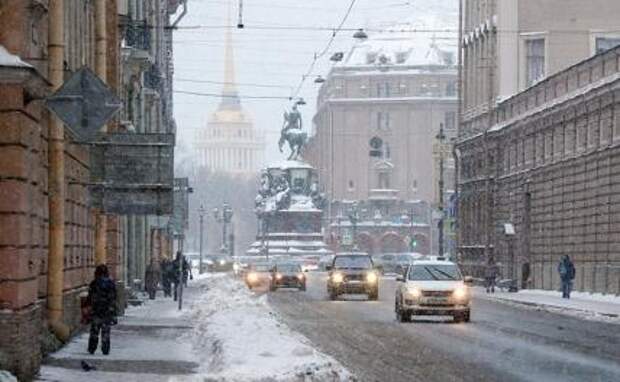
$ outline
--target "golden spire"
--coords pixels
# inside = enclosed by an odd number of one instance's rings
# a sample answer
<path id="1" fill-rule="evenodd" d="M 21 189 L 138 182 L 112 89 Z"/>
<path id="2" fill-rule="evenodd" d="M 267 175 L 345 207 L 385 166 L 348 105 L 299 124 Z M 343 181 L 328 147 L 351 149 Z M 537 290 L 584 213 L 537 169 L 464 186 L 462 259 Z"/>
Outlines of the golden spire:
<path id="1" fill-rule="evenodd" d="M 232 35 L 231 12 L 230 0 L 228 4 L 227 26 L 225 36 L 225 50 L 224 73 L 224 84 L 222 92 L 223 97 L 219 108 L 229 108 L 237 106 L 238 108 L 239 103 L 238 92 L 235 83 L 235 72 L 234 57 Z"/>

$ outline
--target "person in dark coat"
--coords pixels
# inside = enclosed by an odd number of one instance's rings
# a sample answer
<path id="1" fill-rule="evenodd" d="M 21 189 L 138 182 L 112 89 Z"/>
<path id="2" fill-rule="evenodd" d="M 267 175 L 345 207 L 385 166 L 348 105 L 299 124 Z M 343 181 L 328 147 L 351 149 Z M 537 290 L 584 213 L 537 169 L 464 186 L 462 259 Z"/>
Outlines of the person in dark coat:
<path id="1" fill-rule="evenodd" d="M 572 287 L 572 283 L 575 277 L 575 268 L 573 263 L 570 259 L 568 255 L 564 255 L 558 265 L 558 271 L 560 275 L 561 282 L 562 288 L 562 297 L 569 299 Z"/>
<path id="2" fill-rule="evenodd" d="M 179 278 L 179 272 L 182 271 L 182 281 L 185 287 L 187 285 L 187 281 L 188 277 L 193 279 L 189 263 L 182 254 L 179 250 L 173 265 L 172 283 L 174 284 L 174 300 L 176 301 L 178 296 Z M 179 268 L 182 267 L 182 269 Z"/>
<path id="3" fill-rule="evenodd" d="M 499 268 L 495 261 L 492 255 L 489 259 L 487 264 L 485 268 L 485 277 L 486 293 L 494 293 L 495 291 L 496 280 L 499 275 Z"/>
<path id="4" fill-rule="evenodd" d="M 164 292 L 164 297 L 171 297 L 172 285 L 173 269 L 172 263 L 167 259 L 162 260 L 160 267 L 161 271 L 162 285 Z"/>
<path id="5" fill-rule="evenodd" d="M 161 278 L 161 274 L 159 265 L 155 263 L 154 259 L 151 259 L 150 263 L 147 267 L 145 274 L 145 288 L 151 300 L 155 299 L 158 286 Z"/>
<path id="6" fill-rule="evenodd" d="M 115 282 L 110 278 L 107 266 L 102 264 L 97 266 L 95 270 L 95 279 L 90 283 L 87 300 L 92 308 L 92 319 L 88 344 L 88 352 L 93 355 L 98 346 L 99 337 L 101 334 L 101 350 L 104 355 L 108 355 L 110 351 L 110 327 L 116 323 L 116 291 Z"/>

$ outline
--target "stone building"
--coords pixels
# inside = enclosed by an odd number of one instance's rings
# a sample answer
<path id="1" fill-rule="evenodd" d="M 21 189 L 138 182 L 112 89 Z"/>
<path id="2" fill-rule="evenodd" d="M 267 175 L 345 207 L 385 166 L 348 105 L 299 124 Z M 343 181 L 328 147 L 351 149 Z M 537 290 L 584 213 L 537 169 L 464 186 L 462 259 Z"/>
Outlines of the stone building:
<path id="1" fill-rule="evenodd" d="M 554 289 L 560 284 L 556 268 L 562 254 L 571 255 L 577 268 L 576 288 L 580 290 L 617 293 L 620 270 L 614 245 L 618 242 L 613 231 L 615 214 L 613 194 L 616 133 L 615 100 L 618 75 L 617 49 L 604 52 L 620 42 L 613 33 L 615 19 L 607 16 L 620 12 L 620 3 L 598 0 L 588 4 L 577 1 L 465 1 L 463 17 L 463 77 L 462 118 L 457 145 L 459 175 L 458 194 L 458 245 L 461 263 L 468 273 L 481 275 L 484 262 L 492 255 L 501 262 L 504 277 L 518 280 L 523 287 Z"/>
<path id="2" fill-rule="evenodd" d="M 232 31 L 227 29 L 225 39 L 225 52 L 224 83 L 222 91 L 221 101 L 217 109 L 209 118 L 205 129 L 198 130 L 195 139 L 195 148 L 201 165 L 212 172 L 221 172 L 232 175 L 239 175 L 254 178 L 264 162 L 265 148 L 265 136 L 254 128 L 252 118 L 242 107 L 235 81 L 235 72 Z"/>
<path id="3" fill-rule="evenodd" d="M 457 94 L 456 35 L 428 36 L 412 33 L 391 33 L 372 35 L 368 40 L 356 43 L 330 71 L 319 91 L 314 126 L 309 145 L 303 156 L 319 171 L 320 183 L 332 202 L 329 211 L 332 241 L 336 250 L 343 237 L 350 237 L 352 228 L 346 217 L 353 201 L 357 201 L 362 218 L 358 236 L 365 249 L 371 252 L 400 252 L 408 250 L 411 236 L 415 234 L 422 245 L 415 250 L 430 251 L 431 239 L 438 232 L 430 233 L 429 226 L 437 226 L 431 212 L 438 204 L 439 152 L 444 156 L 446 190 L 452 189 L 454 173 L 449 139 L 456 136 Z M 443 144 L 438 144 L 436 137 L 442 123 L 447 137 Z"/>
<path id="4" fill-rule="evenodd" d="M 48 285 L 50 240 L 49 229 L 50 215 L 48 205 L 51 190 L 49 185 L 48 126 L 52 118 L 42 102 L 50 92 L 48 32 L 50 23 L 49 2 L 30 0 L 7 0 L 0 2 L 0 193 L 0 326 L 0 369 L 10 370 L 22 380 L 29 380 L 37 372 L 42 356 L 58 344 L 48 326 L 49 296 Z M 61 321 L 71 334 L 80 329 L 80 294 L 86 291 L 95 267 L 95 212 L 90 205 L 87 185 L 90 181 L 90 162 L 88 145 L 76 144 L 77 137 L 71 129 L 65 128 L 64 167 L 65 177 L 64 266 L 62 270 Z M 153 1 L 120 0 L 104 2 L 107 34 L 106 63 L 108 85 L 124 99 L 127 87 L 122 75 L 130 70 L 128 62 L 120 57 L 126 52 L 127 30 L 121 21 L 130 7 L 156 7 L 152 11 L 163 21 L 172 15 L 181 1 L 169 0 Z M 95 21 L 97 1 L 65 0 L 63 4 L 64 36 L 64 80 L 84 65 L 94 70 L 96 59 Z M 124 217 L 108 216 L 106 258 L 112 274 L 119 282 L 127 278 L 127 264 L 134 254 L 128 248 L 128 223 Z M 167 44 L 157 45 L 165 75 L 172 76 L 169 60 L 170 31 L 164 31 L 163 22 L 145 24 L 149 33 L 159 34 Z M 162 111 L 170 100 L 168 84 L 159 90 L 162 108 L 150 113 L 159 120 L 170 121 L 171 112 Z M 126 127 L 124 114 L 109 124 L 108 128 L 111 132 Z M 169 122 L 166 128 L 174 131 L 173 123 Z M 161 76 L 166 83 L 170 84 L 170 78 Z M 153 121 L 143 121 L 145 127 Z"/>

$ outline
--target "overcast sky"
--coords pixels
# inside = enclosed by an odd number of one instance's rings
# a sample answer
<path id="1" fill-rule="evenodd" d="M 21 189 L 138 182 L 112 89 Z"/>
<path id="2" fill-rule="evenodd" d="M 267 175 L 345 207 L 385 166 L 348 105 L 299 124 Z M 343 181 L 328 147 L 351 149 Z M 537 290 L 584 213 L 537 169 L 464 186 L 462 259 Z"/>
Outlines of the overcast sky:
<path id="1" fill-rule="evenodd" d="M 256 128 L 267 133 L 267 162 L 281 159 L 276 145 L 284 109 L 291 103 L 284 99 L 251 99 L 242 97 L 288 97 L 299 84 L 303 74 L 307 71 L 315 53 L 323 50 L 333 32 L 318 30 L 292 30 L 254 29 L 258 27 L 337 27 L 350 4 L 350 0 L 244 0 L 243 22 L 247 28 L 233 30 L 237 82 L 242 98 L 242 105 L 253 118 Z M 228 5 L 228 0 L 189 0 L 189 12 L 175 32 L 175 90 L 220 94 L 222 84 L 200 83 L 194 81 L 223 81 L 224 39 Z M 419 27 L 429 19 L 440 17 L 444 25 L 456 28 L 458 0 L 357 0 L 344 28 L 385 28 L 409 22 Z M 203 97 L 176 93 L 175 98 L 175 117 L 178 125 L 179 157 L 188 155 L 196 129 L 205 129 L 208 116 L 217 108 L 218 97 Z M 309 130 L 314 113 L 318 86 L 313 81 L 316 74 L 327 75 L 330 65 L 329 56 L 336 51 L 348 51 L 354 42 L 351 31 L 343 31 L 338 34 L 329 52 L 317 62 L 311 77 L 307 79 L 299 94 L 308 102 L 302 109 L 305 125 Z M 237 23 L 239 0 L 232 0 L 233 24 Z M 249 84 L 270 86 L 253 86 Z"/>

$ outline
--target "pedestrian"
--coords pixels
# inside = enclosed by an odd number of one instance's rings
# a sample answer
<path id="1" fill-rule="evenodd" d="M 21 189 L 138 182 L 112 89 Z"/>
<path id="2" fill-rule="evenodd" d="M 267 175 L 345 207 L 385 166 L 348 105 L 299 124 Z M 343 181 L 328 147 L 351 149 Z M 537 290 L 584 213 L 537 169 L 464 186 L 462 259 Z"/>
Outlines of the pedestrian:
<path id="1" fill-rule="evenodd" d="M 562 290 L 562 298 L 569 299 L 572 287 L 572 283 L 575 277 L 575 268 L 573 263 L 568 255 L 564 255 L 558 265 L 558 271 L 560 275 Z"/>
<path id="2" fill-rule="evenodd" d="M 161 278 L 161 273 L 159 265 L 155 263 L 154 259 L 151 259 L 150 263 L 147 267 L 145 274 L 145 289 L 149 295 L 149 299 L 154 300 L 156 296 L 157 289 Z"/>
<path id="3" fill-rule="evenodd" d="M 187 287 L 188 285 L 188 278 L 192 280 L 193 280 L 193 276 L 190 263 L 188 261 L 184 256 L 183 258 L 183 276 L 184 286 Z"/>
<path id="4" fill-rule="evenodd" d="M 94 275 L 94 280 L 90 283 L 87 300 L 92 308 L 92 317 L 88 347 L 88 352 L 93 355 L 98 346 L 99 336 L 101 336 L 101 349 L 104 355 L 108 355 L 110 351 L 110 327 L 116 323 L 116 289 L 114 281 L 110 278 L 108 269 L 106 265 L 101 264 L 96 267 Z"/>
<path id="5" fill-rule="evenodd" d="M 161 269 L 162 285 L 164 292 L 164 297 L 171 297 L 172 293 L 171 294 L 172 275 L 173 271 L 172 267 L 172 263 L 167 259 L 163 259 L 160 267 Z"/>
<path id="6" fill-rule="evenodd" d="M 495 291 L 496 280 L 499 274 L 499 268 L 495 261 L 493 256 L 490 256 L 488 260 L 487 264 L 485 268 L 485 277 L 486 293 L 494 293 Z"/>

